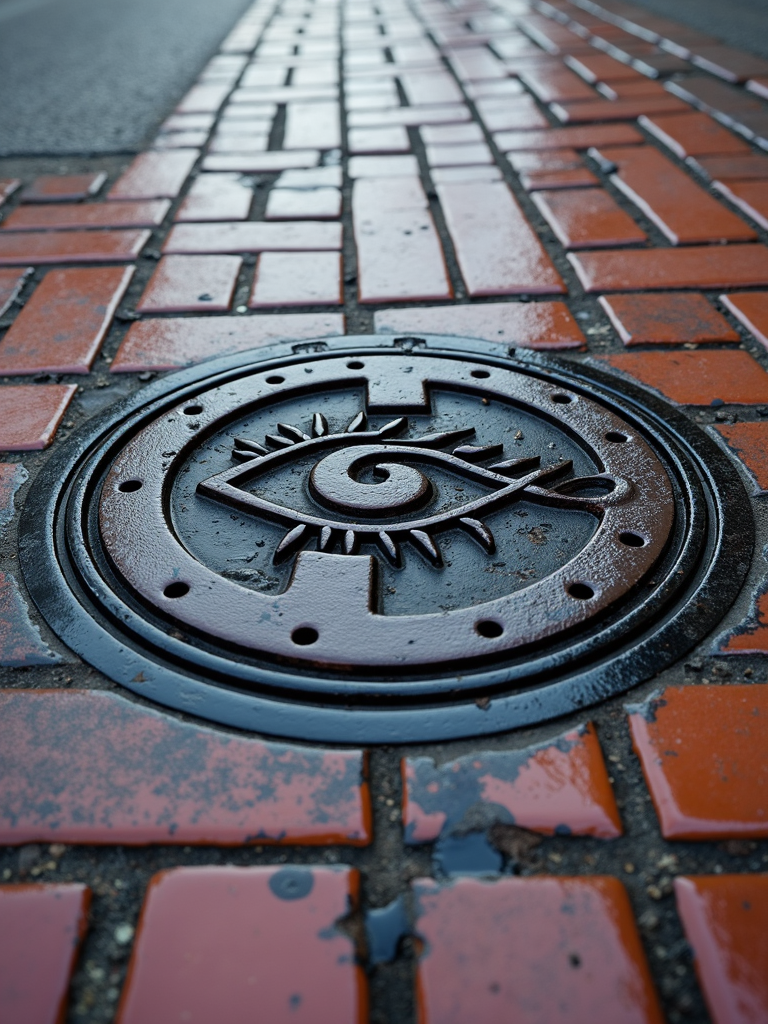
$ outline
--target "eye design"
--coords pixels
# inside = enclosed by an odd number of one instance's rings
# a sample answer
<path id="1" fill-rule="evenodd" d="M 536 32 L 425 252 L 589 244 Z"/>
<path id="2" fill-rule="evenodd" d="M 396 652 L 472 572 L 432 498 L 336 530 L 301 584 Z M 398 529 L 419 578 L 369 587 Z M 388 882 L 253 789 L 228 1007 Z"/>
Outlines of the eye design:
<path id="1" fill-rule="evenodd" d="M 600 518 L 607 507 L 627 500 L 633 490 L 629 480 L 608 474 L 571 479 L 572 461 L 562 461 L 542 468 L 540 456 L 503 460 L 503 444 L 475 445 L 466 442 L 475 434 L 474 427 L 403 439 L 409 421 L 403 416 L 377 429 L 368 431 L 365 416 L 361 411 L 342 432 L 330 433 L 323 414 L 314 413 L 309 433 L 293 425 L 280 423 L 263 443 L 236 437 L 232 455 L 241 464 L 198 483 L 198 494 L 285 525 L 288 529 L 275 550 L 274 561 L 279 563 L 315 540 L 318 550 L 356 554 L 362 542 L 375 542 L 392 565 L 400 565 L 400 544 L 409 542 L 436 567 L 442 564 L 437 535 L 446 529 L 462 528 L 489 554 L 495 550 L 494 536 L 482 517 L 519 500 L 591 512 Z M 319 514 L 305 514 L 243 489 L 243 485 L 285 466 L 297 458 L 315 458 L 307 486 Z M 450 472 L 485 492 L 457 507 L 431 513 L 424 510 L 433 497 L 434 485 L 428 474 L 429 467 Z"/>

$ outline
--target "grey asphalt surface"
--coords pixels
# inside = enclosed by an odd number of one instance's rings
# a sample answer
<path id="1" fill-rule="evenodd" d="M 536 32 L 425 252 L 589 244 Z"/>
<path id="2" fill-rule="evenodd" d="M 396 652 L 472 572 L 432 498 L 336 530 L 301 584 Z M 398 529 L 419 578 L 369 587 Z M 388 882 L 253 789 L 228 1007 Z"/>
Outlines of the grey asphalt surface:
<path id="1" fill-rule="evenodd" d="M 671 19 L 682 22 L 755 54 L 768 58 L 768 0 L 631 0 L 640 6 Z"/>
<path id="2" fill-rule="evenodd" d="M 242 13 L 248 8 L 251 0 L 0 0 L 0 156 L 34 155 L 99 154 L 139 150 L 186 91 Z"/>

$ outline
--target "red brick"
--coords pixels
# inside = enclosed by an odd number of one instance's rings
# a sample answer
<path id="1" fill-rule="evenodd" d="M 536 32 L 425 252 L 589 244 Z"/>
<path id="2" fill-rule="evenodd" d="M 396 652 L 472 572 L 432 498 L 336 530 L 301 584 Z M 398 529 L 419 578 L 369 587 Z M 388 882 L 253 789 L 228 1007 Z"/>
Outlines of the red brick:
<path id="1" fill-rule="evenodd" d="M 613 367 L 636 378 L 645 384 L 657 390 L 676 403 L 703 406 L 718 402 L 738 404 L 759 404 L 768 402 L 768 375 L 748 353 L 741 351 L 705 350 L 694 351 L 626 353 L 604 357 Z"/>
<path id="2" fill-rule="evenodd" d="M 560 64 L 552 62 L 531 67 L 520 73 L 519 78 L 542 103 L 598 100 L 598 96 L 592 88 L 576 73 Z"/>
<path id="3" fill-rule="evenodd" d="M 617 838 L 623 831 L 597 737 L 591 724 L 568 732 L 551 741 L 523 749 L 476 752 L 438 766 L 430 757 L 407 758 L 402 763 L 404 789 L 403 814 L 407 842 L 414 844 L 430 842 L 459 830 L 468 812 L 482 806 L 502 824 L 509 824 L 550 835 L 566 831 L 570 834 L 595 836 L 605 839 Z"/>
<path id="4" fill-rule="evenodd" d="M 157 319 L 134 323 L 123 341 L 111 366 L 111 372 L 140 372 L 146 370 L 163 370 L 192 365 L 216 356 L 245 351 L 283 340 L 300 340 L 344 334 L 344 316 L 339 313 L 302 314 L 225 317 L 194 317 Z"/>
<path id="5" fill-rule="evenodd" d="M 738 156 L 750 154 L 750 147 L 740 138 L 703 112 L 690 111 L 685 113 L 643 116 L 639 119 L 641 125 L 670 149 L 680 158 L 725 155 Z"/>
<path id="6" fill-rule="evenodd" d="M 587 878 L 505 878 L 492 882 L 466 877 L 441 885 L 428 878 L 412 882 L 418 915 L 415 929 L 425 944 L 418 968 L 418 997 L 422 1024 L 462 1024 L 469 1021 L 526 1024 L 585 1024 L 604 1020 L 616 1024 L 662 1024 L 663 1020 L 626 891 L 618 879 L 598 876 Z"/>
<path id="7" fill-rule="evenodd" d="M 732 181 L 728 183 L 715 182 L 714 188 L 738 207 L 762 228 L 768 229 L 768 181 Z"/>
<path id="8" fill-rule="evenodd" d="M 20 293 L 28 276 L 33 272 L 33 268 L 27 268 L 23 270 L 0 270 L 0 317 L 6 312 Z"/>
<path id="9" fill-rule="evenodd" d="M 429 145 L 425 147 L 427 161 L 430 167 L 448 167 L 474 165 L 491 165 L 495 163 L 493 157 L 485 142 L 470 144 L 443 144 Z"/>
<path id="10" fill-rule="evenodd" d="M 259 257 L 253 291 L 249 303 L 251 309 L 271 306 L 314 305 L 338 305 L 343 302 L 342 275 L 342 263 L 340 254 L 328 252 L 306 253 L 286 253 L 266 252 Z"/>
<path id="11" fill-rule="evenodd" d="M 45 175 L 37 178 L 23 190 L 21 197 L 21 203 L 73 202 L 87 199 L 97 194 L 105 182 L 107 175 L 103 172 L 69 175 Z"/>
<path id="12" fill-rule="evenodd" d="M 289 219 L 338 219 L 341 215 L 342 201 L 341 192 L 335 187 L 322 187 L 313 190 L 272 189 L 269 194 L 265 215 L 266 220 Z"/>
<path id="13" fill-rule="evenodd" d="M 684 102 L 666 93 L 661 96 L 640 97 L 614 101 L 606 100 L 598 102 L 591 101 L 583 102 L 557 103 L 551 104 L 551 110 L 560 121 L 567 124 L 634 120 L 644 114 L 675 112 L 682 112 L 688 109 Z"/>
<path id="14" fill-rule="evenodd" d="M 768 71 L 768 61 L 741 49 L 718 43 L 710 46 L 697 47 L 691 59 L 694 64 L 730 82 L 743 82 L 755 75 L 765 75 Z"/>
<path id="15" fill-rule="evenodd" d="M 3 231 L 27 231 L 99 228 L 155 227 L 161 224 L 170 206 L 167 199 L 141 202 L 117 202 L 78 204 L 51 204 L 18 207 L 3 223 Z"/>
<path id="16" fill-rule="evenodd" d="M 0 386 L 0 451 L 24 451 L 44 449 L 51 443 L 67 408 L 78 386 L 70 384 L 36 385 L 23 384 Z"/>
<path id="17" fill-rule="evenodd" d="M 735 293 L 720 296 L 720 300 L 733 315 L 753 334 L 755 338 L 768 348 L 768 292 L 753 292 L 751 293 Z"/>
<path id="18" fill-rule="evenodd" d="M 628 81 L 633 80 L 637 81 L 641 79 L 640 73 L 632 67 L 620 62 L 606 54 L 593 53 L 583 53 L 577 56 L 570 56 L 565 58 L 565 63 L 587 82 L 592 83 L 600 81 L 607 82 Z"/>
<path id="19" fill-rule="evenodd" d="M 668 290 L 688 288 L 700 290 L 757 286 L 768 286 L 768 249 L 761 245 L 741 245 L 585 253 L 568 255 L 585 290 L 590 293 L 632 290 Z"/>
<path id="20" fill-rule="evenodd" d="M 668 293 L 664 294 L 636 294 L 614 295 L 609 298 L 601 297 L 599 302 L 608 315 L 625 346 L 651 344 L 675 344 L 713 342 L 737 342 L 741 340 L 739 334 L 731 328 L 726 319 L 714 309 L 703 295 L 692 293 Z"/>
<path id="21" fill-rule="evenodd" d="M 745 224 L 742 219 L 723 206 L 655 148 L 647 147 L 600 147 L 601 157 L 618 168 L 618 173 L 611 176 L 611 181 L 633 201 L 660 229 L 674 245 L 722 241 L 750 241 L 757 237 L 754 231 Z"/>
<path id="22" fill-rule="evenodd" d="M 600 184 L 599 179 L 585 167 L 568 169 L 532 171 L 520 173 L 520 182 L 527 191 L 541 190 L 547 191 L 554 189 L 590 189 Z"/>
<path id="23" fill-rule="evenodd" d="M 351 155 L 358 155 L 388 153 L 408 153 L 411 148 L 410 141 L 406 129 L 402 126 L 395 125 L 382 128 L 361 128 L 351 129 L 348 135 L 348 147 Z"/>
<path id="24" fill-rule="evenodd" d="M 130 199 L 175 198 L 181 190 L 199 155 L 197 148 L 170 152 L 145 152 L 136 157 L 130 166 L 108 192 L 108 199 Z"/>
<path id="25" fill-rule="evenodd" d="M 585 339 L 577 323 L 565 304 L 560 302 L 543 302 L 531 303 L 503 302 L 381 310 L 374 314 L 375 332 L 383 334 L 399 334 L 414 332 L 474 337 L 523 348 L 542 349 L 579 349 L 585 347 Z"/>
<path id="26" fill-rule="evenodd" d="M 14 179 L 0 178 L 0 207 L 22 184 L 19 179 Z"/>
<path id="27" fill-rule="evenodd" d="M 457 167 L 440 167 L 431 169 L 430 175 L 434 184 L 474 181 L 499 181 L 503 179 L 500 169 L 494 165 L 469 165 Z"/>
<path id="28" fill-rule="evenodd" d="M 639 97 L 652 97 L 669 96 L 662 83 L 644 78 L 639 80 L 621 81 L 610 83 L 601 83 L 595 87 L 597 92 L 606 99 L 613 101 L 627 100 Z"/>
<path id="29" fill-rule="evenodd" d="M 463 277 L 470 296 L 566 293 L 565 285 L 505 183 L 458 183 L 438 186 L 438 193 Z"/>
<path id="30" fill-rule="evenodd" d="M 0 571 L 0 666 L 15 668 L 25 668 L 37 665 L 49 665 L 57 663 L 61 660 L 58 655 L 51 651 L 42 639 L 39 628 L 29 617 L 29 608 L 16 580 L 10 573 Z"/>
<path id="31" fill-rule="evenodd" d="M 74 970 L 80 944 L 85 933 L 91 891 L 81 884 L 46 885 L 0 885 L 0 1018 L 9 1024 L 57 1024 L 65 1019 L 67 997 L 71 976 Z"/>
<path id="32" fill-rule="evenodd" d="M 163 872 L 153 878 L 145 902 L 116 1024 L 139 1024 L 189 1020 L 235 1024 L 257 1017 L 272 1024 L 362 1024 L 367 1018 L 365 975 L 356 963 L 353 942 L 337 925 L 358 902 L 358 873 L 352 869 L 313 867 L 188 867 Z"/>
<path id="33" fill-rule="evenodd" d="M 737 454 L 752 476 L 758 492 L 768 492 L 768 422 L 749 422 L 715 426 L 731 449 Z"/>
<path id="34" fill-rule="evenodd" d="M 638 244 L 646 241 L 646 235 L 606 191 L 600 188 L 591 189 L 553 191 L 532 194 L 532 199 L 553 230 L 559 241 L 567 248 L 576 249 Z"/>
<path id="35" fill-rule="evenodd" d="M 547 118 L 543 115 L 531 97 L 522 96 L 518 98 L 492 98 L 484 100 L 478 100 L 476 104 L 480 117 L 489 133 L 508 130 L 524 131 L 546 129 L 550 126 Z"/>
<path id="36" fill-rule="evenodd" d="M 252 190 L 240 182 L 240 176 L 236 174 L 212 174 L 201 174 L 192 184 L 175 217 L 176 222 L 191 222 L 244 220 L 248 218 L 253 198 Z"/>
<path id="37" fill-rule="evenodd" d="M 562 148 L 513 152 L 508 155 L 508 159 L 514 170 L 519 173 L 523 171 L 548 171 L 583 168 L 583 162 L 581 157 L 574 148 Z"/>
<path id="38" fill-rule="evenodd" d="M 160 261 L 137 306 L 137 311 L 145 313 L 199 312 L 205 311 L 222 312 L 230 308 L 238 275 L 242 264 L 242 258 L 235 256 L 166 256 Z"/>
<path id="39" fill-rule="evenodd" d="M 341 228 L 338 224 L 303 221 L 284 223 L 265 223 L 253 222 L 202 224 L 181 224 L 174 227 L 168 236 L 162 252 L 189 254 L 257 252 L 268 250 L 278 251 L 337 250 L 341 248 Z"/>
<path id="40" fill-rule="evenodd" d="M 176 113 L 216 113 L 224 102 L 232 88 L 232 82 L 226 81 L 212 84 L 197 84 L 187 93 L 176 108 Z"/>
<path id="41" fill-rule="evenodd" d="M 642 706 L 629 708 L 632 739 L 666 839 L 706 839 L 768 836 L 768 764 L 763 755 L 768 737 L 768 685 L 695 686 L 668 688 Z"/>
<path id="42" fill-rule="evenodd" d="M 532 14 L 518 19 L 517 24 L 520 29 L 543 49 L 547 52 L 554 55 L 573 53 L 590 52 L 589 44 L 569 28 L 540 15 Z"/>
<path id="43" fill-rule="evenodd" d="M 130 230 L 46 232 L 33 232 L 0 234 L 0 265 L 22 265 L 32 263 L 41 265 L 63 262 L 115 262 L 132 260 L 137 257 L 150 237 L 151 231 L 144 229 Z"/>
<path id="44" fill-rule="evenodd" d="M 429 211 L 427 199 L 419 179 L 415 177 L 394 177 L 390 178 L 365 178 L 355 182 L 353 194 L 353 220 L 358 261 L 359 298 L 362 303 L 452 298 L 452 291 L 445 265 L 440 241 Z"/>
<path id="45" fill-rule="evenodd" d="M 708 181 L 715 180 L 726 182 L 745 180 L 763 180 L 768 179 L 768 155 L 751 154 L 739 157 L 708 157 L 696 159 L 689 157 L 688 162 L 693 169 Z"/>
<path id="46" fill-rule="evenodd" d="M 351 111 L 347 118 L 348 128 L 373 127 L 382 127 L 392 125 L 413 126 L 468 122 L 472 118 L 466 105 L 455 105 L 420 107 L 404 107 L 387 111 Z"/>
<path id="47" fill-rule="evenodd" d="M 768 959 L 768 875 L 764 874 L 706 876 L 675 878 L 674 885 L 678 913 L 682 921 L 687 939 L 693 951 L 694 965 L 714 1024 L 752 1024 L 764 1019 L 768 1005 L 768 972 L 764 969 Z"/>
<path id="48" fill-rule="evenodd" d="M 0 375 L 21 375 L 37 373 L 88 373 L 110 326 L 115 312 L 133 276 L 134 268 L 104 268 L 53 270 L 48 273 L 18 316 L 0 344 Z"/>
<path id="49" fill-rule="evenodd" d="M 283 145 L 286 150 L 304 150 L 312 148 L 324 150 L 338 148 L 341 144 L 341 135 L 339 107 L 337 102 L 289 102 L 286 109 L 285 135 Z"/>
<path id="50" fill-rule="evenodd" d="M 640 72 L 653 78 L 663 75 L 674 74 L 678 72 L 688 73 L 690 69 L 689 63 L 676 55 L 664 51 L 640 55 L 632 61 L 632 65 Z"/>
<path id="51" fill-rule="evenodd" d="M 245 736 L 224 735 L 211 728 L 183 722 L 105 691 L 0 690 L 0 747 L 4 781 L 0 803 L 0 843 L 17 845 L 33 841 L 74 843 L 183 844 L 303 843 L 364 845 L 370 841 L 369 795 L 363 779 L 364 755 L 357 750 L 333 751 L 271 744 Z"/>
<path id="52" fill-rule="evenodd" d="M 500 133 L 494 136 L 494 140 L 499 148 L 504 151 L 544 150 L 570 148 L 579 150 L 597 146 L 610 146 L 639 145 L 645 141 L 643 137 L 634 126 L 627 124 L 608 124 L 604 125 L 576 126 L 549 129 L 545 131 L 524 131 Z"/>

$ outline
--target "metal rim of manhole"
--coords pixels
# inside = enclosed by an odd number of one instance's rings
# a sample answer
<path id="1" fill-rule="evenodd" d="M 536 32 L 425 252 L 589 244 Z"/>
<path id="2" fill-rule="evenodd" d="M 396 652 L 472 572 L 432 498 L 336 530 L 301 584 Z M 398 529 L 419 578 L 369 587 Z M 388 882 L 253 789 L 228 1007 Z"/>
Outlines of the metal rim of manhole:
<path id="1" fill-rule="evenodd" d="M 363 335 L 252 351 L 172 374 L 111 408 L 58 448 L 35 482 L 21 521 L 20 558 L 28 588 L 47 621 L 72 649 L 115 681 L 154 702 L 234 727 L 305 740 L 396 743 L 483 734 L 540 722 L 601 701 L 658 673 L 712 630 L 735 599 L 748 570 L 754 540 L 750 503 L 735 468 L 716 443 L 678 411 L 645 390 L 586 365 L 459 338 L 384 339 Z"/>

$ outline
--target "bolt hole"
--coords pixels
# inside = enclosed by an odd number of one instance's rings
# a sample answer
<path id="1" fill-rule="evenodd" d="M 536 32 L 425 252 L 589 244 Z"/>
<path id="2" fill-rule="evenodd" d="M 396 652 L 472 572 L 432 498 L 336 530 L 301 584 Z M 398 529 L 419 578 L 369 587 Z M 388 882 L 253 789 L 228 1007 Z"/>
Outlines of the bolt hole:
<path id="1" fill-rule="evenodd" d="M 630 531 L 626 531 L 619 534 L 619 539 L 621 543 L 627 546 L 639 548 L 645 546 L 647 542 L 645 538 L 638 534 Z"/>
<path id="2" fill-rule="evenodd" d="M 478 378 L 482 379 L 490 377 L 490 373 L 485 370 L 473 370 L 470 375 L 474 378 Z"/>
<path id="3" fill-rule="evenodd" d="M 185 415 L 192 416 L 199 415 L 204 411 L 202 406 L 198 404 L 193 404 L 184 408 L 183 412 Z"/>
<path id="4" fill-rule="evenodd" d="M 140 489 L 143 485 L 142 481 L 135 479 L 131 479 L 121 482 L 118 486 L 118 490 L 125 493 L 134 492 Z"/>
<path id="5" fill-rule="evenodd" d="M 564 393 L 555 393 L 550 396 L 552 401 L 557 404 L 569 404 L 573 402 L 573 398 L 569 395 Z"/>
<path id="6" fill-rule="evenodd" d="M 173 582 L 164 589 L 163 593 L 166 598 L 173 599 L 177 599 L 182 597 L 189 593 L 190 589 L 189 585 L 183 582 Z"/>
<path id="7" fill-rule="evenodd" d="M 354 360 L 347 363 L 347 368 L 353 370 L 359 370 L 363 369 L 365 364 L 358 360 Z"/>
<path id="8" fill-rule="evenodd" d="M 593 587 L 586 583 L 582 582 L 576 582 L 568 586 L 567 590 L 571 597 L 581 600 L 589 600 L 595 596 L 595 591 Z"/>
<path id="9" fill-rule="evenodd" d="M 630 439 L 627 435 L 617 431 L 610 431 L 605 434 L 606 441 L 607 440 L 614 443 L 625 443 Z"/>
<path id="10" fill-rule="evenodd" d="M 291 638 L 294 644 L 301 646 L 308 646 L 314 644 L 319 638 L 319 633 L 315 628 L 306 626 L 296 628 L 292 633 Z"/>
<path id="11" fill-rule="evenodd" d="M 274 385 L 283 383 L 286 379 L 282 376 L 278 375 L 274 375 L 266 378 L 266 382 Z"/>
<path id="12" fill-rule="evenodd" d="M 481 636 L 491 639 L 500 637 L 504 631 L 503 626 L 499 623 L 493 620 L 481 620 L 475 623 L 475 631 Z"/>

